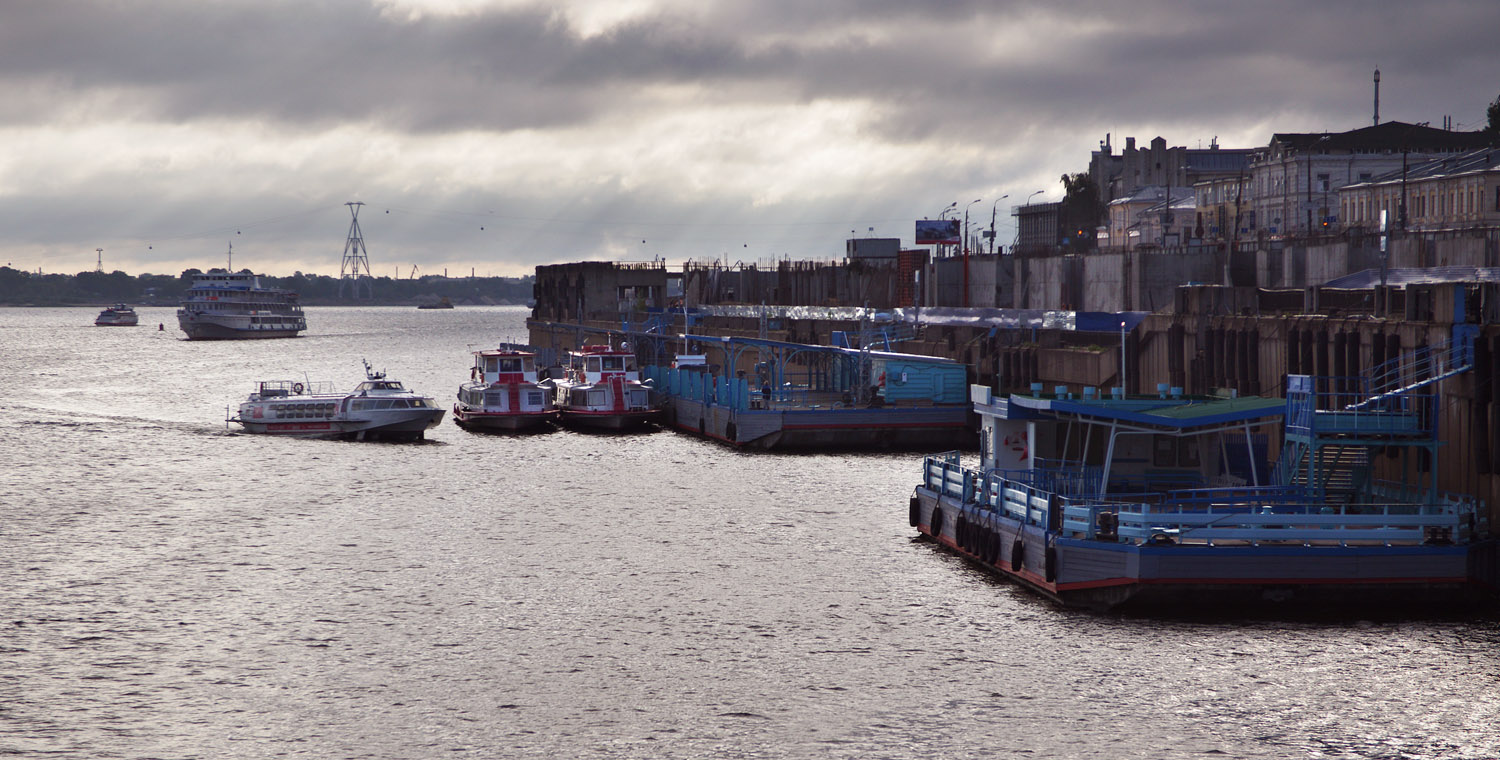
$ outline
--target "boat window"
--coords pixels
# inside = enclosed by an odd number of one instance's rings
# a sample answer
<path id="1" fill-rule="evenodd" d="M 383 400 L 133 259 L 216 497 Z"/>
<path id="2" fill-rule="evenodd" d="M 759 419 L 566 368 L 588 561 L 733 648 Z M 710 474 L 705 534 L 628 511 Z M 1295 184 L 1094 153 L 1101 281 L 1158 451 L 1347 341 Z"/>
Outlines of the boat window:
<path id="1" fill-rule="evenodd" d="M 1199 460 L 1199 443 L 1197 439 L 1193 438 L 1185 438 L 1179 440 L 1178 462 L 1180 466 L 1187 467 L 1198 467 L 1200 463 Z"/>
<path id="2" fill-rule="evenodd" d="M 586 361 L 586 368 L 588 372 L 595 373 L 600 371 L 600 357 L 589 357 Z"/>
<path id="3" fill-rule="evenodd" d="M 498 361 L 497 357 L 484 357 L 484 371 L 488 373 L 492 373 L 497 371 Z"/>
<path id="4" fill-rule="evenodd" d="M 500 361 L 500 371 L 505 372 L 517 372 L 521 371 L 521 362 L 517 359 L 505 359 Z"/>
<path id="5" fill-rule="evenodd" d="M 1199 467 L 1199 462 L 1198 442 L 1192 438 L 1180 438 L 1173 436 L 1156 436 L 1153 445 L 1153 466 L 1160 467 Z"/>
<path id="6" fill-rule="evenodd" d="M 1160 467 L 1167 467 L 1176 466 L 1175 440 L 1168 436 L 1155 436 L 1153 450 L 1153 466 Z"/>
<path id="7" fill-rule="evenodd" d="M 530 406 L 539 407 L 545 403 L 543 393 L 538 391 L 528 391 L 526 395 L 526 404 Z"/>
<path id="8" fill-rule="evenodd" d="M 595 407 L 604 407 L 607 403 L 607 397 L 604 390 L 590 390 L 588 393 L 588 398 L 587 405 Z"/>
<path id="9" fill-rule="evenodd" d="M 623 371 L 624 367 L 624 358 L 619 356 L 608 356 L 603 358 L 603 369 L 606 371 Z"/>

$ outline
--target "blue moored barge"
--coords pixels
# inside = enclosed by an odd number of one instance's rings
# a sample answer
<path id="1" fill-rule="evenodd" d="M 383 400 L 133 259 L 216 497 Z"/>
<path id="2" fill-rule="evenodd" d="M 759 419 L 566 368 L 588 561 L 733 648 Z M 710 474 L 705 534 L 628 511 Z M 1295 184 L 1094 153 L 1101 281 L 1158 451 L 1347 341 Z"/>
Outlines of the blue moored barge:
<path id="1" fill-rule="evenodd" d="M 1066 387 L 1001 397 L 978 385 L 970 393 L 982 425 L 980 467 L 964 467 L 957 452 L 928 456 L 910 503 L 910 523 L 926 537 L 1065 606 L 1186 612 L 1204 608 L 1353 609 L 1374 614 L 1414 606 L 1454 610 L 1490 598 L 1492 590 L 1476 579 L 1470 568 L 1492 562 L 1495 550 L 1482 501 L 1438 491 L 1427 466 L 1438 453 L 1436 382 L 1469 369 L 1472 343 L 1457 342 L 1397 360 L 1369 377 L 1334 378 L 1290 375 L 1284 399 L 1192 397 L 1165 387 L 1154 397 L 1070 393 Z M 1281 454 L 1273 467 L 1266 454 L 1277 435 Z"/>

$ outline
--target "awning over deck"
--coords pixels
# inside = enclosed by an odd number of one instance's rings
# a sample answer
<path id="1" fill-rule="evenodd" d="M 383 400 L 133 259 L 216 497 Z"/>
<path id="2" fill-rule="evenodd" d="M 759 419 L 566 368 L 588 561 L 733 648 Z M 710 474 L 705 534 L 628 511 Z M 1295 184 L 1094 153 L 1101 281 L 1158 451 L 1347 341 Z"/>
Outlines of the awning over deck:
<path id="1" fill-rule="evenodd" d="M 1197 435 L 1224 429 L 1242 428 L 1260 421 L 1273 420 L 1285 415 L 1285 400 L 1273 397 L 1252 397 L 1230 398 L 1203 397 L 1133 398 L 1050 398 L 1014 394 L 1007 399 L 1010 409 L 1031 412 L 1028 417 L 1048 413 L 1062 419 L 1069 419 L 1088 424 L 1117 426 L 1177 435 Z"/>

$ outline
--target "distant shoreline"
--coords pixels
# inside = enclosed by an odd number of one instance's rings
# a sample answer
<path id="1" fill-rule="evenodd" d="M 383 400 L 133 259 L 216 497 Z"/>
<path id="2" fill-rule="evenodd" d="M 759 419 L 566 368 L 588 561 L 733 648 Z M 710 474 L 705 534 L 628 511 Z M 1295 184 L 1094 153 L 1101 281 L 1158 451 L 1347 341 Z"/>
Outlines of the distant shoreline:
<path id="1" fill-rule="evenodd" d="M 431 301 L 412 300 L 372 301 L 361 301 L 313 300 L 299 302 L 304 308 L 311 307 L 364 306 L 415 308 Z M 12 302 L 0 301 L 0 307 L 13 308 L 105 308 L 121 302 L 117 300 L 102 300 L 90 302 L 52 302 L 48 303 L 28 302 Z M 519 306 L 524 307 L 529 304 L 518 302 L 481 302 L 467 303 L 456 301 L 453 304 L 455 309 L 497 306 Z M 178 308 L 181 302 L 125 301 L 126 305 L 134 307 L 169 308 Z"/>

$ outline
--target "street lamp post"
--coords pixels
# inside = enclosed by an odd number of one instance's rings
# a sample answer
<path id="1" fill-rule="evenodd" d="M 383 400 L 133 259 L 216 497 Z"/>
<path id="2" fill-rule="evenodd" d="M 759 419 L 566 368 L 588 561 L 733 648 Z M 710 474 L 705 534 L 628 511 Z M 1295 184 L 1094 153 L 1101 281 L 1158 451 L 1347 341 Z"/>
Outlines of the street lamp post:
<path id="1" fill-rule="evenodd" d="M 1007 193 L 999 197 L 992 206 L 992 215 L 991 224 L 989 232 L 990 244 L 990 254 L 993 255 L 995 251 L 994 249 L 996 234 L 996 212 L 999 202 L 1009 197 Z"/>
<path id="2" fill-rule="evenodd" d="M 965 308 L 969 306 L 969 252 L 968 225 L 969 207 L 981 201 L 977 198 L 964 207 L 963 238 L 961 242 L 963 259 L 963 283 L 962 304 Z"/>
<path id="3" fill-rule="evenodd" d="M 1026 221 L 1026 217 L 1018 215 L 1018 223 L 1016 235 L 1016 243 L 1018 246 L 1021 242 L 1020 238 L 1022 229 Z M 1044 190 L 1034 191 L 1028 195 L 1024 206 L 1028 208 L 1031 204 L 1031 199 L 1036 195 L 1045 192 Z M 1013 252 L 1020 249 L 1013 245 Z"/>
<path id="4" fill-rule="evenodd" d="M 962 245 L 964 254 L 967 255 L 969 246 L 968 234 L 969 214 L 969 208 L 976 203 L 980 202 L 983 199 L 976 199 L 967 204 L 964 208 L 963 235 Z"/>

